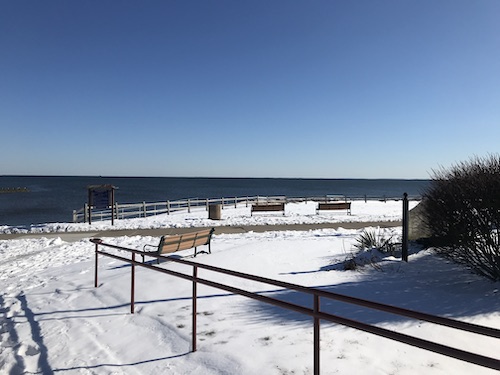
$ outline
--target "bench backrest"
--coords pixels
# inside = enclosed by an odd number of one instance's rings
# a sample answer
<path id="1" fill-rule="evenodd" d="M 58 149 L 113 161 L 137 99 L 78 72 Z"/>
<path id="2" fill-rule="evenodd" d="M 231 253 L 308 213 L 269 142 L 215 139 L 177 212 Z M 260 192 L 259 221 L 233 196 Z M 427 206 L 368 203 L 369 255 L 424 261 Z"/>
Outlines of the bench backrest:
<path id="1" fill-rule="evenodd" d="M 351 205 L 351 202 L 336 202 L 334 203 L 319 203 L 318 208 L 318 210 L 334 210 L 339 209 L 337 210 L 344 209 L 350 209 Z"/>
<path id="2" fill-rule="evenodd" d="M 262 204 L 252 205 L 252 211 L 284 211 L 285 207 L 285 204 L 283 203 L 280 203 L 276 204 Z"/>
<path id="3" fill-rule="evenodd" d="M 176 252 L 176 251 L 185 250 L 196 247 L 209 244 L 214 230 L 213 228 L 204 230 L 177 235 L 171 236 L 162 236 L 158 248 L 158 254 L 162 254 Z"/>

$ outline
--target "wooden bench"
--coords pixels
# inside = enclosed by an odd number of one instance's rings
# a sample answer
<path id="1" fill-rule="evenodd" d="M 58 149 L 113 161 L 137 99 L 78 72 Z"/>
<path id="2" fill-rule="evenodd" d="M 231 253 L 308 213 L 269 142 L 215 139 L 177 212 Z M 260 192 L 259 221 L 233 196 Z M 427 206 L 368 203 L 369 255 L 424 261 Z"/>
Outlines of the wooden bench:
<path id="1" fill-rule="evenodd" d="M 150 254 L 155 255 L 160 255 L 194 248 L 194 257 L 200 253 L 211 253 L 211 247 L 210 242 L 215 228 L 208 229 L 176 235 L 166 235 L 162 236 L 158 245 L 145 245 L 144 248 L 143 263 L 144 261 L 144 257 Z M 208 251 L 203 251 L 197 252 L 197 246 L 208 245 Z M 146 247 L 152 247 L 157 249 L 154 251 L 146 251 Z"/>
<path id="2" fill-rule="evenodd" d="M 317 215 L 321 210 L 347 210 L 347 214 L 351 215 L 351 202 L 332 202 L 330 203 L 318 203 L 318 207 L 317 207 L 316 211 Z"/>
<path id="3" fill-rule="evenodd" d="M 276 212 L 283 211 L 283 215 L 285 215 L 285 203 L 275 203 L 271 204 L 256 204 L 252 205 L 251 210 L 251 217 L 253 214 L 253 212 Z"/>

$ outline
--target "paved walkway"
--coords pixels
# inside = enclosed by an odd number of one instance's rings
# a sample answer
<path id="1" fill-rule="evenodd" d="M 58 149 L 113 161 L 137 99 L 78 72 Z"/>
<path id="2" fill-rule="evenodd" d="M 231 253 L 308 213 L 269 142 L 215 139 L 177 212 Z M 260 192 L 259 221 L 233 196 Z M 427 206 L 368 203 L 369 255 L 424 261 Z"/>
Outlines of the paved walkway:
<path id="1" fill-rule="evenodd" d="M 48 238 L 60 238 L 67 242 L 75 242 L 87 238 L 119 237 L 120 236 L 155 236 L 159 237 L 165 234 L 180 234 L 206 228 L 198 228 L 190 227 L 188 228 L 168 228 L 146 229 L 123 229 L 100 231 L 67 232 L 12 234 L 0 234 L 0 240 L 20 239 L 39 238 L 43 237 Z M 401 221 L 395 222 L 354 222 L 332 223 L 308 224 L 267 225 L 222 226 L 215 226 L 215 235 L 220 234 L 275 231 L 287 231 L 291 230 L 300 231 L 306 231 L 316 229 L 336 229 L 340 228 L 351 229 L 360 229 L 366 227 L 393 227 L 402 225 Z"/>

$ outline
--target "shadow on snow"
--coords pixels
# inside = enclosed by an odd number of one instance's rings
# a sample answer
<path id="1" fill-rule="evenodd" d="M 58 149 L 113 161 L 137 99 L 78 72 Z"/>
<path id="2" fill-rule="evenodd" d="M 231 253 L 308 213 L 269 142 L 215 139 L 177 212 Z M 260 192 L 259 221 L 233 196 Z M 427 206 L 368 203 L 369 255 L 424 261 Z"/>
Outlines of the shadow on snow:
<path id="1" fill-rule="evenodd" d="M 364 266 L 360 271 L 341 271 L 337 264 L 322 267 L 318 270 L 289 272 L 295 275 L 324 272 L 355 272 L 360 276 L 358 281 L 325 286 L 317 286 L 317 288 L 330 292 L 349 296 L 453 319 L 471 318 L 478 315 L 493 313 L 500 311 L 500 300 L 499 283 L 494 283 L 473 273 L 466 268 L 430 253 L 426 252 L 406 264 L 400 261 L 384 262 Z M 373 325 L 409 322 L 413 319 L 321 297 L 321 311 Z M 257 322 L 273 320 L 283 323 L 311 324 L 312 317 L 253 300 L 244 308 L 254 312 L 251 319 Z M 291 290 L 274 293 L 271 297 L 313 309 L 313 296 Z"/>

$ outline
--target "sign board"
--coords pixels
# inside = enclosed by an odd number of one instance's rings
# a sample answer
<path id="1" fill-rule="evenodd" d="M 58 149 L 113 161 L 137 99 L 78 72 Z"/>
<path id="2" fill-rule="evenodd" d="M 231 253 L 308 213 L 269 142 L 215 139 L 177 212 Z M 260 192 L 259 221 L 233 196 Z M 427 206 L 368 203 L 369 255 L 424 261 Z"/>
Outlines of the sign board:
<path id="1" fill-rule="evenodd" d="M 112 198 L 112 190 L 103 188 L 101 189 L 92 189 L 91 191 L 89 204 L 95 208 L 101 209 L 108 208 L 113 205 Z"/>
<path id="2" fill-rule="evenodd" d="M 97 209 L 99 210 L 111 208 L 111 215 L 112 225 L 114 224 L 115 210 L 114 194 L 115 186 L 111 185 L 93 185 L 88 187 L 88 212 L 89 224 L 91 224 L 92 213 L 92 209 Z"/>

